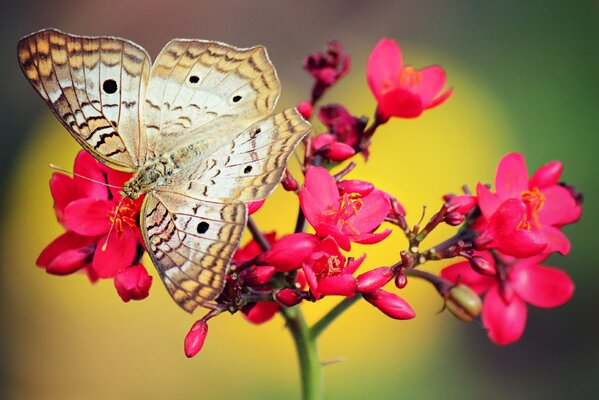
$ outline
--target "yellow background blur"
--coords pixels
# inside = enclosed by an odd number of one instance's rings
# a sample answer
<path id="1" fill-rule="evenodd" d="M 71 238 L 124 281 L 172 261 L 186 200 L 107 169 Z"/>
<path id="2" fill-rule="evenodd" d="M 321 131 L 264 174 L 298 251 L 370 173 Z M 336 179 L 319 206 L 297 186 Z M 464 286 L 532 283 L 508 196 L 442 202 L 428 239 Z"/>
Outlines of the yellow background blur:
<path id="1" fill-rule="evenodd" d="M 582 224 L 565 229 L 574 244 L 570 258 L 551 258 L 551 264 L 565 267 L 579 285 L 573 302 L 555 311 L 532 311 L 523 340 L 508 348 L 493 347 L 478 324 L 462 325 L 445 313 L 437 314 L 443 304 L 430 285 L 414 280 L 400 293 L 416 309 L 417 318 L 410 321 L 393 321 L 362 301 L 348 311 L 323 336 L 318 344 L 323 362 L 341 360 L 324 369 L 327 399 L 397 398 L 453 398 L 518 399 L 580 397 L 597 391 L 597 329 L 592 322 L 597 304 L 591 224 L 598 222 L 593 200 L 598 191 L 596 174 L 597 126 L 597 5 L 581 2 L 563 9 L 558 3 L 483 5 L 476 3 L 348 2 L 122 1 L 64 1 L 3 3 L 2 66 L 2 155 L 3 177 L 0 291 L 2 309 L 0 398 L 26 399 L 299 398 L 299 381 L 295 349 L 280 317 L 260 326 L 249 325 L 240 315 L 222 315 L 210 322 L 210 331 L 202 352 L 190 361 L 183 356 L 182 337 L 202 312 L 190 317 L 174 304 L 156 277 L 148 300 L 122 304 L 110 280 L 92 286 L 82 274 L 66 277 L 49 276 L 34 264 L 39 252 L 62 231 L 54 216 L 48 183 L 50 161 L 69 169 L 79 148 L 20 75 L 14 51 L 18 37 L 50 25 L 77 34 L 108 34 L 126 37 L 147 48 L 153 57 L 171 37 L 215 39 L 239 46 L 265 44 L 282 81 L 281 110 L 308 97 L 311 80 L 300 68 L 305 54 L 322 49 L 328 39 L 339 38 L 352 56 L 352 72 L 322 102 L 342 102 L 355 115 L 371 116 L 375 105 L 365 80 L 365 64 L 370 49 L 383 35 L 399 40 L 406 62 L 421 67 L 438 62 L 445 68 L 455 95 L 445 104 L 415 120 L 392 120 L 375 134 L 371 160 L 355 169 L 350 178 L 369 180 L 402 200 L 412 224 L 420 217 L 422 204 L 428 206 L 429 216 L 440 206 L 440 195 L 480 181 L 492 182 L 497 161 L 507 151 L 521 151 L 529 158 L 529 170 L 555 158 L 565 160 L 564 178 L 588 194 Z M 293 195 L 278 189 L 255 218 L 262 230 L 290 233 L 294 225 L 297 205 Z M 398 231 L 380 245 L 355 247 L 352 254 L 368 253 L 363 269 L 394 263 L 406 243 Z M 329 299 L 303 307 L 310 321 L 314 321 L 338 300 Z M 433 234 L 427 244 L 433 245 L 453 232 L 449 227 Z"/>

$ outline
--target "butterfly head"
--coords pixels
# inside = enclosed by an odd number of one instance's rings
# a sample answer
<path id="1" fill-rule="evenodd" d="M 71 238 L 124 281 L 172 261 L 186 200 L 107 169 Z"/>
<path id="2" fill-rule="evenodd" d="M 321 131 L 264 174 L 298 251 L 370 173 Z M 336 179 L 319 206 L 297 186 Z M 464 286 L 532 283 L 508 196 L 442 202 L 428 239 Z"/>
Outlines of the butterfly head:
<path id="1" fill-rule="evenodd" d="M 123 197 L 130 198 L 134 200 L 138 199 L 141 195 L 150 191 L 155 187 L 163 176 L 163 175 L 155 163 L 149 163 L 140 168 L 133 176 L 130 180 L 125 183 L 121 192 L 120 192 Z"/>

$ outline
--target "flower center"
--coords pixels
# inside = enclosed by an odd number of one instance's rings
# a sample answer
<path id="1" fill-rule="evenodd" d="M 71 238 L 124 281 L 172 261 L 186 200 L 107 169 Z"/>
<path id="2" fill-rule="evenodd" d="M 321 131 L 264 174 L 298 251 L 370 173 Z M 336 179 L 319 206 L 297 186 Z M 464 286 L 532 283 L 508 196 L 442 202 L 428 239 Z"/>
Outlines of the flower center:
<path id="1" fill-rule="evenodd" d="M 355 234 L 359 234 L 360 232 L 352 226 L 349 220 L 357 214 L 363 205 L 363 201 L 359 193 L 351 192 L 353 193 L 346 193 L 339 197 L 338 202 L 338 209 L 331 209 L 323 211 L 322 214 L 328 216 L 333 216 L 336 220 L 337 226 L 341 229 L 347 227 Z"/>
<path id="2" fill-rule="evenodd" d="M 325 253 L 321 258 L 316 261 L 313 267 L 314 272 L 319 280 L 320 279 L 330 276 L 339 274 L 342 270 L 341 261 L 337 255 L 331 255 Z"/>
<path id="3" fill-rule="evenodd" d="M 531 190 L 526 190 L 521 193 L 521 200 L 525 203 L 527 210 L 526 214 L 518 226 L 519 229 L 523 229 L 530 230 L 534 227 L 540 227 L 538 212 L 543 207 L 545 199 L 538 187 L 535 187 Z"/>
<path id="4" fill-rule="evenodd" d="M 137 211 L 133 200 L 129 198 L 125 198 L 122 202 L 118 210 L 116 205 L 111 209 L 107 212 L 110 222 L 114 224 L 114 228 L 120 236 L 123 232 L 125 225 L 129 226 L 130 228 L 135 230 L 137 223 L 136 215 Z"/>
<path id="5" fill-rule="evenodd" d="M 422 74 L 411 66 L 405 66 L 400 69 L 398 76 L 400 86 L 405 87 L 412 87 L 416 86 L 421 82 L 422 78 Z"/>

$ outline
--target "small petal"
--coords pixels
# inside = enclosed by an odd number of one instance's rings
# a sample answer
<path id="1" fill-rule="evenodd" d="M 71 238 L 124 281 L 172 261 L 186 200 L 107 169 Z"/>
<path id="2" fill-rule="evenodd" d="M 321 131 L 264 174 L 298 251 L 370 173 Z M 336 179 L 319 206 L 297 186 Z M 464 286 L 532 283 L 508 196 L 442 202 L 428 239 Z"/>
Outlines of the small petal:
<path id="1" fill-rule="evenodd" d="M 185 353 L 188 358 L 194 357 L 201 349 L 203 345 L 208 332 L 208 327 L 207 323 L 203 320 L 197 320 L 194 324 L 186 336 L 184 342 L 184 349 Z"/>
<path id="2" fill-rule="evenodd" d="M 263 199 L 261 200 L 255 201 L 246 203 L 248 215 L 251 215 L 255 213 L 262 207 L 266 200 L 267 199 Z"/>
<path id="3" fill-rule="evenodd" d="M 334 135 L 326 133 L 321 133 L 312 139 L 312 144 L 311 142 L 312 149 L 316 151 L 321 149 L 321 148 L 325 146 L 336 142 L 336 139 Z"/>
<path id="4" fill-rule="evenodd" d="M 554 252 L 558 252 L 563 255 L 567 255 L 569 253 L 571 246 L 569 241 L 560 229 L 550 226 L 542 226 L 540 229 L 542 235 L 546 242 L 548 246 L 542 251 L 546 254 Z"/>
<path id="5" fill-rule="evenodd" d="M 393 232 L 389 228 L 379 233 L 368 233 L 359 235 L 352 237 L 352 241 L 357 243 L 364 244 L 375 244 L 380 242 L 389 236 Z"/>
<path id="6" fill-rule="evenodd" d="M 554 225 L 560 227 L 566 224 L 576 222 L 580 217 L 582 209 L 570 192 L 569 190 L 562 186 L 557 185 L 544 189 L 542 193 L 544 200 L 543 206 L 538 212 L 539 221 L 540 221 L 542 225 Z"/>
<path id="7" fill-rule="evenodd" d="M 422 99 L 422 102 L 425 109 L 428 108 L 435 98 L 442 90 L 446 84 L 447 80 L 445 71 L 439 66 L 430 66 L 417 71 L 420 75 L 420 80 L 418 84 L 413 87 L 414 92 L 418 93 Z"/>
<path id="8" fill-rule="evenodd" d="M 502 203 L 498 196 L 490 191 L 488 187 L 478 182 L 477 187 L 477 198 L 479 207 L 483 215 L 487 220 L 490 219 Z"/>
<path id="9" fill-rule="evenodd" d="M 496 283 L 496 279 L 479 274 L 472 269 L 469 262 L 465 261 L 454 264 L 443 269 L 440 274 L 442 278 L 446 279 L 451 282 L 464 284 L 470 287 L 476 294 L 481 295 Z"/>
<path id="10" fill-rule="evenodd" d="M 488 337 L 495 343 L 499 345 L 505 345 L 510 344 L 518 340 L 521 336 L 525 328 L 527 313 L 525 302 L 516 295 L 509 304 L 504 301 L 500 295 L 497 287 L 493 287 L 486 296 L 483 303 L 482 320 L 483 324 L 488 330 Z"/>
<path id="11" fill-rule="evenodd" d="M 265 264 L 274 266 L 277 271 L 282 272 L 290 271 L 300 268 L 303 262 L 315 252 L 319 244 L 319 239 L 314 235 L 306 233 L 297 233 L 285 236 L 275 242 L 269 250 L 258 258 L 259 262 Z"/>
<path id="12" fill-rule="evenodd" d="M 114 231 L 110 236 L 106 247 L 103 251 L 104 244 L 106 240 L 105 236 L 100 239 L 95 251 L 92 263 L 94 270 L 99 278 L 109 278 L 113 277 L 119 272 L 133 263 L 136 253 L 137 241 L 133 230 L 125 229 L 120 236 Z"/>
<path id="13" fill-rule="evenodd" d="M 416 314 L 407 302 L 400 297 L 392 293 L 387 292 L 381 289 L 374 292 L 364 294 L 364 297 L 368 302 L 376 307 L 388 316 L 392 318 L 402 320 L 414 318 Z"/>
<path id="14" fill-rule="evenodd" d="M 379 41 L 370 54 L 367 64 L 367 79 L 372 91 L 378 99 L 378 95 L 391 85 L 395 84 L 399 81 L 397 75 L 402 66 L 402 58 L 400 49 L 397 43 L 393 40 L 385 38 Z"/>
<path id="15" fill-rule="evenodd" d="M 49 266 L 52 261 L 61 254 L 67 251 L 83 248 L 93 243 L 94 243 L 94 238 L 87 237 L 79 235 L 73 232 L 67 231 L 58 237 L 47 246 L 41 253 L 36 261 L 36 265 L 44 267 Z"/>
<path id="16" fill-rule="evenodd" d="M 348 219 L 349 224 L 357 231 L 367 233 L 376 229 L 385 219 L 389 213 L 390 207 L 389 202 L 383 192 L 376 190 L 366 196 L 361 198 L 362 202 L 362 206 L 356 214 Z"/>
<path id="17" fill-rule="evenodd" d="M 245 284 L 251 286 L 263 285 L 269 282 L 276 272 L 275 267 L 271 266 L 253 266 L 243 270 L 239 275 L 239 279 Z"/>
<path id="18" fill-rule="evenodd" d="M 529 186 L 530 190 L 536 187 L 542 189 L 557 185 L 563 169 L 563 164 L 559 161 L 552 161 L 540 167 L 534 174 L 530 181 Z"/>
<path id="19" fill-rule="evenodd" d="M 424 110 L 421 98 L 416 94 L 408 90 L 397 87 L 381 94 L 378 100 L 378 108 L 383 117 L 388 118 L 392 117 L 409 118 L 414 118 L 420 116 Z"/>
<path id="20" fill-rule="evenodd" d="M 242 309 L 243 314 L 248 321 L 254 324 L 261 324 L 266 322 L 273 318 L 280 308 L 279 304 L 275 302 L 258 302 L 253 305 L 249 307 Z"/>
<path id="21" fill-rule="evenodd" d="M 340 274 L 322 278 L 318 282 L 318 289 L 322 295 L 337 295 L 349 297 L 355 294 L 356 283 L 356 279 L 352 275 L 346 274 Z"/>
<path id="22" fill-rule="evenodd" d="M 571 278 L 563 271 L 556 268 L 539 265 L 524 265 L 520 263 L 515 266 L 510 276 L 510 282 L 518 295 L 528 303 L 534 306 L 544 308 L 551 308 L 560 306 L 569 301 L 573 294 L 574 290 L 574 284 Z"/>
<path id="23" fill-rule="evenodd" d="M 477 197 L 470 195 L 460 195 L 454 197 L 448 201 L 448 212 L 457 212 L 461 214 L 466 214 L 472 210 L 477 203 Z"/>
<path id="24" fill-rule="evenodd" d="M 54 206 L 59 222 L 63 223 L 64 215 L 64 210 L 68 204 L 77 199 L 81 198 L 83 195 L 74 182 L 73 178 L 61 173 L 54 173 L 50 181 L 50 189 L 54 202 Z"/>
<path id="25" fill-rule="evenodd" d="M 112 201 L 92 198 L 89 197 L 76 200 L 72 202 L 65 208 L 64 215 L 64 223 L 67 228 L 81 235 L 90 236 L 96 236 L 104 234 L 108 232 L 111 224 L 110 220 L 109 211 L 113 208 L 114 204 Z"/>
<path id="26" fill-rule="evenodd" d="M 363 197 L 368 196 L 376 188 L 373 184 L 369 182 L 358 180 L 344 180 L 338 183 L 338 187 L 341 194 L 349 194 L 356 193 Z"/>
<path id="27" fill-rule="evenodd" d="M 517 153 L 510 153 L 502 158 L 499 163 L 497 170 L 495 186 L 496 186 L 496 191 L 502 200 L 505 200 L 511 198 L 520 198 L 521 193 L 528 189 L 528 175 L 525 158 L 521 154 Z"/>
<path id="28" fill-rule="evenodd" d="M 87 197 L 97 199 L 108 199 L 108 188 L 104 185 L 82 178 L 84 177 L 101 182 L 107 182 L 106 172 L 109 170 L 85 150 L 81 150 L 76 157 L 74 165 L 74 173 L 81 176 L 74 176 L 73 179 L 76 185 L 83 194 Z"/>

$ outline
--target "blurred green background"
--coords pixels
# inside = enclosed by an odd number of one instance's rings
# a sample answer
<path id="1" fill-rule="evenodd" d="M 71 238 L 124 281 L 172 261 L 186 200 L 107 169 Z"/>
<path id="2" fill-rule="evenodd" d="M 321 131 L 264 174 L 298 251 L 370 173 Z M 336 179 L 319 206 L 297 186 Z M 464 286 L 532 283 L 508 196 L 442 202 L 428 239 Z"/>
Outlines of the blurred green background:
<path id="1" fill-rule="evenodd" d="M 531 170 L 552 159 L 564 160 L 564 179 L 586 193 L 582 222 L 565 229 L 573 244 L 569 257 L 552 257 L 548 263 L 565 268 L 578 285 L 572 302 L 556 310 L 531 310 L 523 339 L 508 347 L 493 346 L 478 323 L 462 324 L 446 313 L 437 314 L 442 302 L 428 285 L 414 280 L 402 293 L 419 314 L 414 321 L 392 321 L 367 304 L 359 304 L 341 317 L 319 342 L 323 361 L 342 360 L 325 368 L 326 397 L 330 399 L 396 398 L 457 399 L 581 399 L 599 396 L 599 326 L 596 321 L 599 298 L 596 258 L 598 213 L 595 206 L 599 188 L 597 175 L 599 82 L 599 5 L 596 1 L 406 2 L 378 1 L 136 1 L 26 0 L 18 2 L 2 1 L 1 36 L 0 152 L 2 193 L 0 197 L 2 216 L 0 282 L 0 398 L 27 399 L 299 398 L 299 383 L 295 350 L 280 317 L 262 326 L 251 326 L 238 315 L 224 315 L 212 321 L 204 350 L 192 361 L 183 357 L 182 339 L 195 318 L 176 308 L 157 279 L 149 298 L 142 302 L 122 304 L 109 280 L 92 286 L 83 275 L 52 277 L 34 265 L 38 253 L 62 230 L 54 218 L 48 184 L 51 162 L 70 169 L 78 146 L 52 116 L 21 74 L 14 54 L 19 37 L 47 26 L 85 35 L 109 34 L 128 38 L 147 48 L 153 57 L 173 37 L 213 39 L 241 46 L 265 44 L 282 80 L 281 110 L 308 97 L 311 80 L 301 69 L 302 58 L 336 37 L 352 55 L 352 72 L 324 101 L 343 102 L 356 115 L 371 115 L 375 105 L 365 80 L 365 65 L 370 48 L 383 36 L 397 39 L 403 49 L 404 61 L 418 67 L 438 63 L 446 68 L 455 95 L 445 104 L 414 121 L 393 120 L 375 135 L 371 162 L 360 166 L 350 177 L 370 180 L 398 197 L 408 209 L 409 222 L 416 223 L 423 203 L 436 210 L 441 194 L 458 190 L 463 183 L 492 182 L 497 160 L 509 150 L 525 153 Z M 262 229 L 288 233 L 293 227 L 292 195 L 278 190 L 256 218 Z M 405 244 L 396 232 L 382 246 L 356 248 L 355 255 L 367 250 L 366 268 L 392 264 Z M 335 302 L 330 300 L 304 306 L 312 322 Z M 449 228 L 429 241 L 443 240 Z"/>

